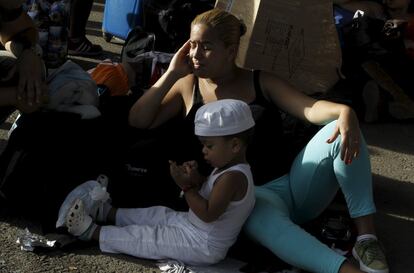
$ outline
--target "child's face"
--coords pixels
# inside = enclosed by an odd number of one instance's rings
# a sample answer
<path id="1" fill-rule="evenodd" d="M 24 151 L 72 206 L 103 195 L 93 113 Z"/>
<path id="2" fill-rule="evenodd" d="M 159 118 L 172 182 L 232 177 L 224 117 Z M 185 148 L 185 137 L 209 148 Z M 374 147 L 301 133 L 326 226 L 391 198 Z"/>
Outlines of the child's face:
<path id="1" fill-rule="evenodd" d="M 201 143 L 202 143 L 203 147 L 202 151 L 205 159 L 207 163 L 216 168 L 221 168 L 225 166 L 234 159 L 235 155 L 236 155 L 233 148 L 233 143 L 230 138 L 218 137 L 199 137 Z"/>

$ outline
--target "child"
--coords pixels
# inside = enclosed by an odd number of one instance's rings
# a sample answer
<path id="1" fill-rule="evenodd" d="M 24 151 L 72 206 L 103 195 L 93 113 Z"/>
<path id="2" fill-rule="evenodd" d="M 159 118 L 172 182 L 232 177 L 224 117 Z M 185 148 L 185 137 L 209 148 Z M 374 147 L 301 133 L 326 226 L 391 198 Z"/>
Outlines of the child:
<path id="1" fill-rule="evenodd" d="M 127 254 L 142 258 L 153 259 L 176 259 L 188 264 L 203 265 L 217 263 L 224 258 L 229 248 L 235 241 L 245 221 L 254 207 L 255 200 L 253 179 L 246 157 L 247 144 L 253 132 L 254 122 L 249 106 L 240 100 L 226 99 L 206 104 L 197 111 L 195 119 L 195 132 L 203 145 L 203 153 L 206 161 L 215 168 L 207 178 L 202 177 L 197 170 L 196 161 L 186 162 L 179 166 L 170 160 L 170 172 L 175 182 L 182 190 L 190 209 L 186 212 L 180 212 L 161 206 L 131 209 L 114 209 L 107 201 L 103 206 L 101 215 L 106 215 L 105 219 L 93 219 L 89 214 L 96 216 L 95 212 L 89 212 L 86 208 L 94 207 L 87 198 L 77 198 L 66 214 L 66 224 L 68 232 L 82 240 L 97 240 L 103 252 Z M 115 222 L 115 226 L 97 226 L 93 220 L 103 220 Z"/>

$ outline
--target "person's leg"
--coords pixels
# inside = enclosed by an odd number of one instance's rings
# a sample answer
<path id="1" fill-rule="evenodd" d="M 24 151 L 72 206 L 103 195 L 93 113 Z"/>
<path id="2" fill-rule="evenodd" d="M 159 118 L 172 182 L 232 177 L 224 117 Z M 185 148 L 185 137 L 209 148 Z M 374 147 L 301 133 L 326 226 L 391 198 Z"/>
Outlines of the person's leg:
<path id="1" fill-rule="evenodd" d="M 289 176 L 294 209 L 294 220 L 299 223 L 303 223 L 317 217 L 329 204 L 336 194 L 338 188 L 340 187 L 345 197 L 350 215 L 359 222 L 367 222 L 367 226 L 360 224 L 358 229 L 364 230 L 359 233 L 370 232 L 375 233 L 371 224 L 368 224 L 368 220 L 372 214 L 376 211 L 373 199 L 371 169 L 368 152 L 364 138 L 361 135 L 360 152 L 358 157 L 353 160 L 351 164 L 347 165 L 340 157 L 341 145 L 341 140 L 340 135 L 332 145 L 325 142 L 332 134 L 335 128 L 336 120 L 325 126 L 313 137 L 302 151 L 298 155 L 293 162 Z"/>
<path id="2" fill-rule="evenodd" d="M 333 132 L 335 123 L 333 122 L 320 130 L 296 158 L 292 166 L 290 174 L 278 180 L 273 181 L 257 189 L 255 209 L 246 224 L 246 231 L 251 237 L 267 247 L 280 257 L 289 263 L 313 272 L 357 272 L 350 264 L 344 263 L 345 259 L 304 231 L 299 228 L 295 223 L 304 223 L 318 216 L 329 204 L 334 197 L 340 184 L 346 198 L 351 215 L 359 225 L 360 234 L 367 231 L 373 232 L 372 215 L 375 211 L 372 196 L 370 167 L 366 145 L 362 142 L 361 155 L 350 165 L 345 165 L 340 158 L 340 138 L 330 145 L 325 142 Z"/>
<path id="3" fill-rule="evenodd" d="M 364 271 L 381 273 L 388 272 L 388 269 L 383 251 L 376 239 L 374 221 L 375 206 L 373 201 L 371 168 L 367 146 L 362 134 L 360 144 L 360 155 L 350 164 L 346 165 L 340 158 L 341 142 L 340 136 L 333 144 L 327 144 L 326 140 L 331 136 L 336 124 L 336 120 L 322 128 L 310 141 L 293 162 L 290 174 L 290 184 L 292 195 L 293 211 L 292 215 L 295 222 L 303 223 L 316 217 L 326 208 L 334 197 L 339 185 L 345 197 L 350 215 L 354 219 L 358 232 L 358 240 L 354 250 L 354 256 L 359 256 L 360 266 Z"/>
<path id="4" fill-rule="evenodd" d="M 142 225 L 152 225 L 150 226 L 159 225 L 167 225 L 172 223 L 168 222 L 182 216 L 178 216 L 184 213 L 182 212 L 175 211 L 167 207 L 161 206 L 152 206 L 154 207 L 142 208 L 118 208 L 115 215 L 114 220 L 114 224 L 117 226 Z M 109 220 L 113 220 L 112 219 L 111 215 L 108 216 Z"/>
<path id="5" fill-rule="evenodd" d="M 244 226 L 244 230 L 248 236 L 270 250 L 277 256 L 286 262 L 297 267 L 311 272 L 332 273 L 337 273 L 344 262 L 346 258 L 336 253 L 327 246 L 322 243 L 291 220 L 291 212 L 288 186 L 289 182 L 289 177 L 285 176 L 260 187 L 256 187 L 256 201 L 254 209 Z"/>
<path id="6" fill-rule="evenodd" d="M 72 0 L 71 3 L 69 28 L 68 51 L 69 55 L 84 55 L 88 56 L 102 54 L 102 46 L 92 44 L 86 37 L 86 26 L 93 4 L 93 0 Z"/>
<path id="7" fill-rule="evenodd" d="M 131 222 L 143 223 L 124 226 L 98 226 L 93 223 L 92 219 L 86 212 L 82 201 L 78 199 L 68 212 L 66 223 L 69 232 L 82 240 L 98 240 L 101 251 L 109 253 L 121 253 L 148 259 L 175 259 L 190 264 L 211 264 L 223 259 L 225 255 L 225 251 L 211 252 L 207 244 L 208 234 L 200 231 L 187 220 L 187 216 L 184 212 L 180 213 L 176 213 L 164 207 L 153 207 L 148 209 L 149 213 L 142 209 L 119 210 L 119 218 L 122 223 Z M 146 216 L 154 216 L 154 219 L 146 218 Z"/>
<path id="8" fill-rule="evenodd" d="M 188 264 L 208 264 L 215 263 L 224 258 L 225 252 L 219 256 L 210 252 L 207 246 L 205 238 L 198 238 L 198 234 L 194 232 L 194 228 L 189 222 L 182 219 L 177 219 L 183 222 L 172 225 L 158 225 L 154 226 L 148 225 L 132 225 L 120 227 L 118 226 L 102 226 L 92 238 L 99 238 L 99 242 L 100 250 L 107 253 L 122 253 L 142 258 L 151 259 L 173 259 L 181 261 Z"/>
<path id="9" fill-rule="evenodd" d="M 177 215 L 184 212 L 175 211 L 167 207 L 161 206 L 156 206 L 145 208 L 117 208 L 110 205 L 109 202 L 105 202 L 102 207 L 101 218 L 93 216 L 100 213 L 94 212 L 93 205 L 89 199 L 88 201 L 88 196 L 78 194 L 76 198 L 66 198 L 64 204 L 61 208 L 62 213 L 66 216 L 69 210 L 78 200 L 82 200 L 85 211 L 93 220 L 101 223 L 110 224 L 121 227 L 131 225 L 167 225 L 171 223 L 167 222 L 175 217 L 182 217 Z M 68 207 L 66 212 L 62 207 Z M 69 208 L 67 204 L 72 204 Z"/>
<path id="10" fill-rule="evenodd" d="M 85 36 L 85 30 L 88 19 L 93 5 L 93 0 L 72 0 L 71 3 L 70 17 L 69 28 L 69 37 L 73 38 L 77 38 Z"/>

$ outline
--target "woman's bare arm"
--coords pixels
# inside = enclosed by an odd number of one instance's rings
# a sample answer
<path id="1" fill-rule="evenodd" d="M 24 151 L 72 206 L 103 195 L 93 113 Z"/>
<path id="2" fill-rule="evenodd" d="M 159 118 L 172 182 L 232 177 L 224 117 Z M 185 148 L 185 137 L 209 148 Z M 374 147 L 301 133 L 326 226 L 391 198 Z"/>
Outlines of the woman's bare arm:
<path id="1" fill-rule="evenodd" d="M 316 100 L 302 93 L 285 81 L 282 80 L 273 75 L 267 73 L 263 73 L 261 79 L 261 84 L 263 88 L 264 95 L 281 109 L 296 117 L 307 121 L 314 124 L 325 124 L 333 120 L 337 120 L 336 126 L 330 137 L 326 141 L 331 144 L 341 134 L 341 157 L 347 164 L 351 163 L 353 158 L 358 156 L 359 152 L 359 145 L 361 136 L 358 119 L 353 109 L 346 105 L 322 100 Z"/>
<path id="2" fill-rule="evenodd" d="M 174 56 L 170 64 L 168 69 L 154 85 L 140 97 L 130 110 L 129 117 L 129 121 L 130 125 L 139 128 L 151 128 L 156 127 L 163 123 L 185 109 L 183 93 L 186 89 L 186 84 L 190 81 L 191 75 L 191 69 L 188 63 L 188 59 L 187 55 L 189 50 L 190 45 L 187 41 L 177 52 Z"/>

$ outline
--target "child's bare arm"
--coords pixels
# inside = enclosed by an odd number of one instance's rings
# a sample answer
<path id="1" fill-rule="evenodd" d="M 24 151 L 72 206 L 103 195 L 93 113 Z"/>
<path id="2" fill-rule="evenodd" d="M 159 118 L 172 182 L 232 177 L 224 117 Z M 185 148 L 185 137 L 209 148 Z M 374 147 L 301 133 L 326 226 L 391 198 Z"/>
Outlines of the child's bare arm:
<path id="1" fill-rule="evenodd" d="M 185 197 L 189 206 L 198 217 L 205 222 L 212 222 L 219 218 L 225 211 L 231 201 L 242 199 L 247 190 L 247 179 L 245 175 L 238 171 L 232 171 L 226 173 L 219 177 L 214 186 L 208 200 L 199 195 L 198 190 L 194 189 L 191 189 L 185 192 Z"/>

